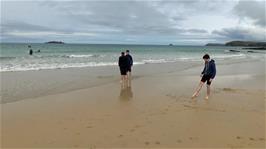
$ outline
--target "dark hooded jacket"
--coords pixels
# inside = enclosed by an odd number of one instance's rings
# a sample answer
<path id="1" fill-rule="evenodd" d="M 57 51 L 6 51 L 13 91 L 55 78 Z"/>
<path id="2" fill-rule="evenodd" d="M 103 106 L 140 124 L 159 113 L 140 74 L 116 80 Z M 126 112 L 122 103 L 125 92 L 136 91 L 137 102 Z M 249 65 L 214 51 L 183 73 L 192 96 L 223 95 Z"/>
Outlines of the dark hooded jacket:
<path id="1" fill-rule="evenodd" d="M 118 65 L 119 63 L 119 67 L 124 68 L 130 67 L 129 66 L 129 59 L 125 56 L 120 56 L 119 58 Z"/>
<path id="2" fill-rule="evenodd" d="M 213 79 L 214 79 L 216 75 L 216 67 L 215 62 L 212 58 L 208 63 L 206 63 L 204 68 L 201 74 L 206 75 L 210 75 L 212 80 Z"/>
<path id="3" fill-rule="evenodd" d="M 129 54 L 128 54 L 125 56 L 129 59 L 128 63 L 129 62 L 128 66 L 129 64 L 130 68 L 133 64 L 133 59 L 131 55 Z"/>

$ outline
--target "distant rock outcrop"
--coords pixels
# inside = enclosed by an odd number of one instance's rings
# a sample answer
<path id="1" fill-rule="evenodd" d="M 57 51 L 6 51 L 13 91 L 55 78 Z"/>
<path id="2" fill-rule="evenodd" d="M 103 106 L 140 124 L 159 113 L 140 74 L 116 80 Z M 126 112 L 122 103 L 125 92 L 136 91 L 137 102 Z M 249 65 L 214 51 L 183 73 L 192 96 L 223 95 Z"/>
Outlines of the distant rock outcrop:
<path id="1" fill-rule="evenodd" d="M 228 42 L 224 45 L 229 46 L 240 46 L 255 47 L 266 47 L 266 42 L 261 42 L 247 41 L 232 41 Z"/>
<path id="2" fill-rule="evenodd" d="M 48 41 L 50 42 L 46 42 L 46 44 L 64 44 L 64 42 L 60 41 Z"/>
<path id="3" fill-rule="evenodd" d="M 247 48 L 243 48 L 241 49 L 246 49 L 259 50 L 266 50 L 266 47 L 249 47 Z"/>

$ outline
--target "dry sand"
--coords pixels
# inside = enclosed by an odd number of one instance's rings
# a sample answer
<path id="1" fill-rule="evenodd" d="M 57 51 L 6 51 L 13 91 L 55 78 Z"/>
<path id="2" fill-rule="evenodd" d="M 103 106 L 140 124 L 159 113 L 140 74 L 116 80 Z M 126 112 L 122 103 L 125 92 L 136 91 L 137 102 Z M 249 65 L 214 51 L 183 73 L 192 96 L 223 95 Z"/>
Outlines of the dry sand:
<path id="1" fill-rule="evenodd" d="M 261 62 L 256 62 L 254 63 L 244 63 L 229 65 L 218 66 L 220 73 L 214 81 L 212 86 L 213 94 L 209 100 L 204 99 L 206 89 L 204 88 L 198 98 L 194 99 L 190 98 L 199 80 L 198 73 L 202 67 L 195 67 L 182 71 L 178 71 L 133 77 L 131 88 L 121 89 L 120 85 L 117 81 L 77 90 L 31 98 L 23 100 L 1 104 L 1 148 L 66 148 L 70 147 L 77 148 L 265 148 L 265 65 Z M 257 71 L 258 63 L 264 67 L 261 71 Z M 246 70 L 239 69 L 242 65 Z"/>

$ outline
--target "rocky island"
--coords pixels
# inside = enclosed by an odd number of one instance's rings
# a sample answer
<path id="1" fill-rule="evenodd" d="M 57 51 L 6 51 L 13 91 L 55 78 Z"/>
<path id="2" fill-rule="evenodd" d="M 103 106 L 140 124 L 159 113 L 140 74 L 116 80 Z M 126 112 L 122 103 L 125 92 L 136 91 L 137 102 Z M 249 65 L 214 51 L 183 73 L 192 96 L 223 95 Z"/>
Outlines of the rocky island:
<path id="1" fill-rule="evenodd" d="M 64 42 L 60 41 L 51 41 L 47 42 L 44 43 L 48 44 L 66 44 Z"/>

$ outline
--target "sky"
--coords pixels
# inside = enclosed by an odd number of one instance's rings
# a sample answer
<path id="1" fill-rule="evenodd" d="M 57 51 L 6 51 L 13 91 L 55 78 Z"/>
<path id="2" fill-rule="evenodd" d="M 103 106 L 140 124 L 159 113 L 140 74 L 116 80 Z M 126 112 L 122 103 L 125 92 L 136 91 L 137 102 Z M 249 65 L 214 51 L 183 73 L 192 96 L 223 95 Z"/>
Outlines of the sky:
<path id="1" fill-rule="evenodd" d="M 16 0 L 1 0 L 1 23 L 0 27 L 1 31 L 1 42 L 14 42 L 41 43 L 52 40 L 63 41 L 67 43 L 111 44 L 162 44 L 189 45 L 203 45 L 207 43 L 222 43 L 234 40 L 266 41 L 266 4 L 265 0 L 168 0 L 158 0 L 154 1 L 148 0 L 144 1 L 136 0 L 100 0 L 96 1 L 88 0 L 77 1 L 41 0 L 30 1 Z"/>

